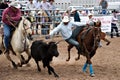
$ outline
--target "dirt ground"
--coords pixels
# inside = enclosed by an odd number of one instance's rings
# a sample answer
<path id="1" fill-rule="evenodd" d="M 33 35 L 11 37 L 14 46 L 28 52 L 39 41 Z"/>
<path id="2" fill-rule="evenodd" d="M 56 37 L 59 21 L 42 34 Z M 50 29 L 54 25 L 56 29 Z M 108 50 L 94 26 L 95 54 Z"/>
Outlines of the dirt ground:
<path id="1" fill-rule="evenodd" d="M 31 59 L 29 63 L 31 65 L 29 66 L 24 66 L 17 69 L 13 69 L 10 62 L 6 59 L 5 55 L 0 55 L 0 80 L 120 80 L 120 45 L 120 38 L 118 37 L 112 38 L 112 40 L 109 36 L 107 37 L 111 42 L 112 43 L 108 46 L 106 46 L 106 42 L 102 41 L 102 47 L 97 49 L 97 51 L 95 55 L 92 59 L 93 66 L 95 74 L 95 77 L 90 77 L 89 74 L 89 70 L 85 73 L 82 72 L 82 69 L 84 62 L 85 64 L 86 58 L 82 56 L 81 55 L 80 60 L 76 61 L 75 62 L 75 57 L 77 57 L 77 52 L 75 48 L 74 47 L 71 51 L 71 58 L 69 62 L 66 62 L 67 56 L 67 46 L 68 44 L 64 41 L 60 42 L 60 44 L 58 44 L 58 49 L 60 54 L 57 58 L 55 57 L 54 56 L 52 63 L 51 61 L 51 65 L 55 70 L 56 72 L 59 76 L 59 78 L 55 78 L 54 75 L 49 75 L 47 71 L 47 68 L 44 69 L 41 62 L 39 63 L 42 70 L 40 71 L 42 72 L 38 72 L 37 69 L 36 65 L 33 59 Z M 57 41 L 62 39 L 60 38 L 62 37 L 58 37 L 54 39 Z M 16 56 L 13 56 L 12 54 L 13 59 L 16 60 L 17 60 Z"/>

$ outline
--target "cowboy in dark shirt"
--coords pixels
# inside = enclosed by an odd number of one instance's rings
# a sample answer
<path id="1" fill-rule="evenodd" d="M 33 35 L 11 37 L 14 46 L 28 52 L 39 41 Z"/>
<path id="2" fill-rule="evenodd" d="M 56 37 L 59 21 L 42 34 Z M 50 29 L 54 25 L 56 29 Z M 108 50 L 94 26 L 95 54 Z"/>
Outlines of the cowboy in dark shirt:
<path id="1" fill-rule="evenodd" d="M 70 11 L 73 13 L 74 21 L 76 22 L 80 22 L 80 15 L 78 11 L 74 8 Z"/>

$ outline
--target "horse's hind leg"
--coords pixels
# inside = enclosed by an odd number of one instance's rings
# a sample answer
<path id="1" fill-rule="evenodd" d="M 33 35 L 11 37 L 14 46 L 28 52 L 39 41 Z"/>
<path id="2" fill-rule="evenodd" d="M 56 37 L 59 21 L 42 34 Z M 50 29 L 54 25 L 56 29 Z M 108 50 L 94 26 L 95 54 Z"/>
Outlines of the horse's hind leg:
<path id="1" fill-rule="evenodd" d="M 105 45 L 109 45 L 110 43 L 110 41 L 108 39 L 104 38 L 103 40 L 108 43 Z"/>
<path id="2" fill-rule="evenodd" d="M 5 55 L 8 60 L 11 61 L 12 64 L 15 69 L 17 69 L 17 65 L 15 63 L 11 58 L 9 54 L 9 51 L 8 51 L 4 53 L 6 54 Z"/>
<path id="3" fill-rule="evenodd" d="M 105 45 L 109 45 L 110 43 L 110 41 L 104 37 L 107 35 L 105 33 L 101 32 L 101 39 L 105 41 L 106 42 L 108 43 Z"/>
<path id="4" fill-rule="evenodd" d="M 68 58 L 65 60 L 68 61 L 70 60 L 70 51 L 73 47 L 73 45 L 69 45 L 68 48 Z"/>
<path id="5" fill-rule="evenodd" d="M 78 57 L 74 59 L 76 60 L 76 61 L 80 59 L 80 53 L 78 51 Z"/>

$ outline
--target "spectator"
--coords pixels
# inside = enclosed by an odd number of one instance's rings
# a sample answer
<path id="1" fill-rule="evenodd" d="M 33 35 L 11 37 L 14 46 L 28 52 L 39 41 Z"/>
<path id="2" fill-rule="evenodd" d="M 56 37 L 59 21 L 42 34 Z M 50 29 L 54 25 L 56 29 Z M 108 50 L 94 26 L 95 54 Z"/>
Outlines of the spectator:
<path id="1" fill-rule="evenodd" d="M 102 14 L 106 14 L 107 12 L 108 2 L 105 0 L 101 0 L 99 4 L 102 8 Z"/>
<path id="2" fill-rule="evenodd" d="M 40 9 L 40 1 L 38 0 L 37 0 L 32 3 L 36 6 L 35 7 L 36 10 Z"/>
<path id="3" fill-rule="evenodd" d="M 71 10 L 72 15 L 73 13 L 74 22 L 80 22 L 81 21 L 80 18 L 80 12 L 74 8 Z M 74 33 L 77 34 L 81 31 L 84 26 L 80 27 L 76 25 L 74 25 Z M 79 32 L 78 33 L 78 31 L 79 31 Z"/>
<path id="4" fill-rule="evenodd" d="M 66 10 L 62 15 L 62 20 L 64 17 L 65 16 L 71 17 L 70 16 L 69 10 Z"/>
<path id="5" fill-rule="evenodd" d="M 4 31 L 4 37 L 5 47 L 6 51 L 4 52 L 8 51 L 9 46 L 10 42 L 10 37 L 12 34 L 12 32 L 10 32 L 15 30 L 15 26 L 19 24 L 15 24 L 18 23 L 20 21 L 21 17 L 21 12 L 19 8 L 21 7 L 19 6 L 18 6 L 16 2 L 12 2 L 11 4 L 10 2 L 10 7 L 6 8 L 3 12 L 2 18 L 3 24 L 3 29 L 4 27 L 3 31 L 4 29 L 3 33 Z"/>
<path id="6" fill-rule="evenodd" d="M 111 22 L 111 38 L 113 38 L 113 33 L 114 29 L 116 32 L 116 36 L 119 37 L 118 28 L 117 26 L 118 22 L 117 15 L 116 17 L 117 11 L 115 10 L 113 10 L 112 13 L 113 14 Z"/>
<path id="7" fill-rule="evenodd" d="M 26 9 L 28 9 L 26 13 L 27 13 L 28 17 L 30 17 L 31 21 L 34 22 L 35 20 L 35 13 L 37 12 L 34 11 L 36 7 L 35 6 L 33 3 L 33 0 L 29 0 L 29 1 L 26 6 Z M 34 28 L 35 24 L 32 24 L 32 34 L 34 34 Z M 31 12 L 31 10 L 32 10 L 32 11 Z"/>
<path id="8" fill-rule="evenodd" d="M 90 19 L 86 22 L 89 24 L 91 24 L 92 27 L 92 23 L 94 23 L 93 18 L 93 14 L 92 13 L 88 13 L 88 18 Z M 93 24 L 93 25 L 94 25 L 95 24 Z"/>
<path id="9" fill-rule="evenodd" d="M 36 20 L 36 34 L 38 34 L 38 28 L 39 24 L 40 20 L 39 22 L 40 17 L 39 14 L 37 14 L 39 12 L 40 8 L 40 0 L 35 0 L 37 1 L 33 1 L 34 6 L 35 4 L 35 8 L 36 12 L 35 10 L 36 14 L 35 14 Z"/>
<path id="10" fill-rule="evenodd" d="M 49 7 L 51 15 L 54 15 L 54 13 L 56 9 L 56 8 L 54 4 L 54 0 L 49 0 L 50 5 L 50 9 Z"/>
<path id="11" fill-rule="evenodd" d="M 27 10 L 28 9 L 34 10 L 35 9 L 35 5 L 33 4 L 33 0 L 29 0 L 29 1 L 26 6 Z"/>
<path id="12" fill-rule="evenodd" d="M 8 3 L 9 1 L 8 0 L 4 0 L 1 4 L 0 2 L 0 26 L 1 28 L 1 24 L 2 14 L 3 10 L 7 8 L 8 7 Z"/>
<path id="13" fill-rule="evenodd" d="M 55 17 L 55 27 L 59 26 L 58 25 L 62 20 L 61 14 L 59 12 L 59 8 L 56 8 Z"/>
<path id="14" fill-rule="evenodd" d="M 72 15 L 73 13 L 74 21 L 78 22 L 82 21 L 80 19 L 80 12 L 74 8 L 71 10 Z"/>
<path id="15" fill-rule="evenodd" d="M 48 22 L 52 21 L 51 20 L 50 7 L 51 6 L 49 2 L 46 1 L 48 0 L 42 0 L 40 6 L 40 8 L 46 12 L 48 17 L 49 21 L 46 22 Z M 45 35 L 49 33 L 49 25 L 44 24 L 46 25 L 42 25 L 42 34 Z M 45 22 L 47 21 L 42 21 Z M 44 16 L 43 15 L 43 17 L 44 17 Z M 45 20 L 45 19 L 44 18 L 44 20 Z"/>
<path id="16" fill-rule="evenodd" d="M 40 6 L 40 7 L 42 10 L 46 10 L 44 11 L 46 12 L 49 17 L 50 15 L 50 10 L 49 12 L 50 8 L 50 3 L 45 0 L 42 0 Z"/>

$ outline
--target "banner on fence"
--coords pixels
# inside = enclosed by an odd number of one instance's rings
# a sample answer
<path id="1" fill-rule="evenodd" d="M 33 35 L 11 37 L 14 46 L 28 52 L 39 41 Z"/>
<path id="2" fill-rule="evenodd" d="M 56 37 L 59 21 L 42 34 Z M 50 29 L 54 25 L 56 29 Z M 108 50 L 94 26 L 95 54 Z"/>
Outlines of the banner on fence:
<path id="1" fill-rule="evenodd" d="M 95 16 L 93 17 L 95 21 L 99 19 L 101 22 L 102 23 L 101 28 L 103 32 L 111 32 L 111 17 L 113 16 Z M 88 21 L 88 17 L 86 16 L 81 16 L 80 19 L 81 17 L 81 21 L 86 21 L 87 22 Z"/>

